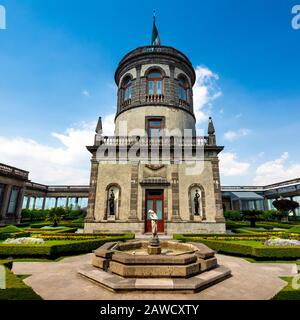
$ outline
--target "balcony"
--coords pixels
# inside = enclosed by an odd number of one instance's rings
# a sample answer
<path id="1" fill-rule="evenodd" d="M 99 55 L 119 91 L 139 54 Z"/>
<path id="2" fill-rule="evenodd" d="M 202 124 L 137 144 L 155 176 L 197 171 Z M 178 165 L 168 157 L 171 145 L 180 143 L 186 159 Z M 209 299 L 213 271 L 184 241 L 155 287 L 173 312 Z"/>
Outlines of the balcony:
<path id="1" fill-rule="evenodd" d="M 146 95 L 146 98 L 145 99 L 147 103 L 163 103 L 164 101 L 164 95 L 160 94 L 161 95 Z"/>
<path id="2" fill-rule="evenodd" d="M 100 139 L 100 145 L 109 146 L 131 146 L 135 144 L 142 146 L 156 146 L 154 145 L 160 146 L 164 145 L 165 146 L 170 146 L 193 147 L 199 147 L 204 146 L 208 144 L 208 137 L 204 136 L 192 137 L 162 137 L 154 138 L 135 136 L 123 136 L 125 137 L 117 136 L 119 137 L 113 136 L 105 136 Z"/>
<path id="3" fill-rule="evenodd" d="M 131 99 L 127 99 L 129 100 L 126 100 L 121 103 L 121 107 L 122 109 L 127 107 L 131 105 L 132 100 Z"/>
<path id="4" fill-rule="evenodd" d="M 180 99 L 179 100 L 179 106 L 186 108 L 189 108 L 190 106 L 188 102 L 184 100 Z"/>

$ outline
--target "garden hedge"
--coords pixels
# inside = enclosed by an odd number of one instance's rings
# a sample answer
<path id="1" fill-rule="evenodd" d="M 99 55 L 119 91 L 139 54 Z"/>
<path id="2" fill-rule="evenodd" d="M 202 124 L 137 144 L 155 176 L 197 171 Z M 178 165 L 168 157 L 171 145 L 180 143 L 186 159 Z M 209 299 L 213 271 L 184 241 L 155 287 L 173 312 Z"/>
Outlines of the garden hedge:
<path id="1" fill-rule="evenodd" d="M 30 235 L 30 233 L 28 232 L 19 232 L 17 233 L 0 233 L 0 241 L 3 240 L 5 240 L 9 238 L 18 238 L 29 237 Z"/>
<path id="2" fill-rule="evenodd" d="M 43 245 L 22 245 L 0 244 L 0 257 L 37 257 L 41 258 L 44 257 L 52 259 L 61 256 L 73 255 L 77 254 L 88 253 L 96 249 L 102 245 L 106 242 L 113 241 L 122 241 L 129 240 L 134 238 L 134 234 L 126 234 L 117 237 L 115 236 L 108 236 L 96 239 L 84 240 L 71 240 L 51 241 L 47 242 Z"/>
<path id="3" fill-rule="evenodd" d="M 226 241 L 216 240 L 212 237 L 208 237 L 204 238 L 198 236 L 192 235 L 187 236 L 185 235 L 178 235 L 178 234 L 174 237 L 179 240 L 191 242 L 200 242 L 206 245 L 212 249 L 218 252 L 233 255 L 249 257 L 252 257 L 258 260 L 268 260 L 279 259 L 294 260 L 300 258 L 300 247 L 279 247 L 261 246 L 258 240 L 261 239 L 255 238 L 254 236 L 254 240 L 257 240 L 257 245 L 253 244 L 247 244 L 235 243 L 231 240 Z M 253 239 L 253 238 L 248 237 L 248 241 Z M 240 238 L 239 240 L 244 240 Z"/>

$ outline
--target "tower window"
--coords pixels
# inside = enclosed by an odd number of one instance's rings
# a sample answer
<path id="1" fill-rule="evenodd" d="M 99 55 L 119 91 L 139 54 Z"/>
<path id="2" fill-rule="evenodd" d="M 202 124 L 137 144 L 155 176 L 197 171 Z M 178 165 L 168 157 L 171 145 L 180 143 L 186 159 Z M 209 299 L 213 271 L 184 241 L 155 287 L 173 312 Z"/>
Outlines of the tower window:
<path id="1" fill-rule="evenodd" d="M 179 99 L 183 101 L 187 102 L 188 96 L 188 91 L 189 85 L 188 87 L 188 82 L 184 77 L 180 77 L 179 80 Z"/>
<path id="2" fill-rule="evenodd" d="M 148 95 L 152 96 L 156 96 L 163 95 L 163 78 L 162 74 L 158 71 L 156 70 L 154 70 L 148 74 L 147 79 L 147 91 Z"/>
<path id="3" fill-rule="evenodd" d="M 148 119 L 147 120 L 147 124 L 146 122 L 148 137 L 151 138 L 159 138 L 161 135 L 164 128 L 164 123 L 163 118 L 150 118 Z"/>
<path id="4" fill-rule="evenodd" d="M 127 101 L 131 99 L 132 93 L 132 82 L 130 78 L 128 77 L 124 80 L 122 88 L 123 90 L 123 101 Z"/>

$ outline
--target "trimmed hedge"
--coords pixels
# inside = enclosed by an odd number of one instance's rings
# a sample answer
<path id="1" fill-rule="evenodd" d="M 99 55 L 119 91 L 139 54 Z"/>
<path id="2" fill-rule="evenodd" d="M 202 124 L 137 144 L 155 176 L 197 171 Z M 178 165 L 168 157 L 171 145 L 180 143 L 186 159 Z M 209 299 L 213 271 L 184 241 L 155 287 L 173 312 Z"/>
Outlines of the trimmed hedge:
<path id="1" fill-rule="evenodd" d="M 38 258 L 44 257 L 52 259 L 61 256 L 73 255 L 77 254 L 88 253 L 96 249 L 105 243 L 109 241 L 123 241 L 127 240 L 134 239 L 134 234 L 123 234 L 122 236 L 114 237 L 109 237 L 109 236 L 96 239 L 88 240 L 74 240 L 52 241 L 47 242 L 43 245 L 20 245 L 0 244 L 0 257 L 40 257 Z"/>
<path id="2" fill-rule="evenodd" d="M 30 233 L 28 232 L 20 232 L 16 233 L 4 233 L 0 234 L 0 240 L 5 240 L 9 238 L 15 238 L 30 237 Z"/>
<path id="3" fill-rule="evenodd" d="M 296 233 L 300 234 L 300 226 L 295 226 L 293 227 L 286 232 L 292 233 Z"/>
<path id="4" fill-rule="evenodd" d="M 228 241 L 214 240 L 213 238 L 209 239 L 209 237 L 203 238 L 192 235 L 188 236 L 181 235 L 176 235 L 176 239 L 185 241 L 194 242 L 200 242 L 206 245 L 212 249 L 218 252 L 233 255 L 249 257 L 253 257 L 257 260 L 266 260 L 279 259 L 294 260 L 300 257 L 300 247 L 276 247 L 262 246 L 260 241 L 256 240 L 257 244 L 244 244 L 237 242 L 236 243 L 232 240 L 228 239 Z M 247 241 L 251 240 L 248 237 Z"/>
<path id="5" fill-rule="evenodd" d="M 133 239 L 133 238 L 132 234 L 104 234 L 72 234 L 64 233 L 62 234 L 58 233 L 52 234 L 54 233 L 46 233 L 42 234 L 39 234 L 38 237 L 43 239 L 46 240 L 78 240 L 99 239 L 106 239 L 109 241 L 118 241 L 121 237 L 125 236 L 127 241 L 129 239 Z"/>
<path id="6" fill-rule="evenodd" d="M 22 230 L 12 225 L 10 225 L 0 228 L 0 234 L 17 233 L 22 231 Z"/>
<path id="7" fill-rule="evenodd" d="M 75 234 L 75 233 L 77 230 L 77 228 L 72 228 L 54 229 L 41 229 L 29 228 L 31 229 L 26 229 L 26 232 L 29 232 L 33 234 L 51 234 L 64 233 L 68 233 Z"/>

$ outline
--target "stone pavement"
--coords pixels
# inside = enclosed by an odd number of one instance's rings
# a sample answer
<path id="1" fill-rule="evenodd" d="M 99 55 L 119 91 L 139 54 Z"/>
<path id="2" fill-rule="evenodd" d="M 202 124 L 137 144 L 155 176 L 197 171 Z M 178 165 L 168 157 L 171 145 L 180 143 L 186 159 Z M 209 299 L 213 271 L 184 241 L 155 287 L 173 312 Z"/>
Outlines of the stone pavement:
<path id="1" fill-rule="evenodd" d="M 253 264 L 243 259 L 229 256 L 217 255 L 218 261 L 220 265 L 224 265 L 232 270 L 233 277 L 195 294 L 174 293 L 162 292 L 143 292 L 115 293 L 110 291 L 95 284 L 80 276 L 76 271 L 86 264 L 90 264 L 92 255 L 88 254 L 64 259 L 59 262 L 16 262 L 13 266 L 13 272 L 19 275 L 32 275 L 23 281 L 31 287 L 38 294 L 44 299 L 49 300 L 124 300 L 140 300 L 144 299 L 159 300 L 165 299 L 170 300 L 174 299 L 189 300 L 263 300 L 270 299 L 287 284 L 278 277 L 285 276 L 293 276 L 297 274 L 297 268 L 296 264 L 272 263 L 260 264 Z"/>

